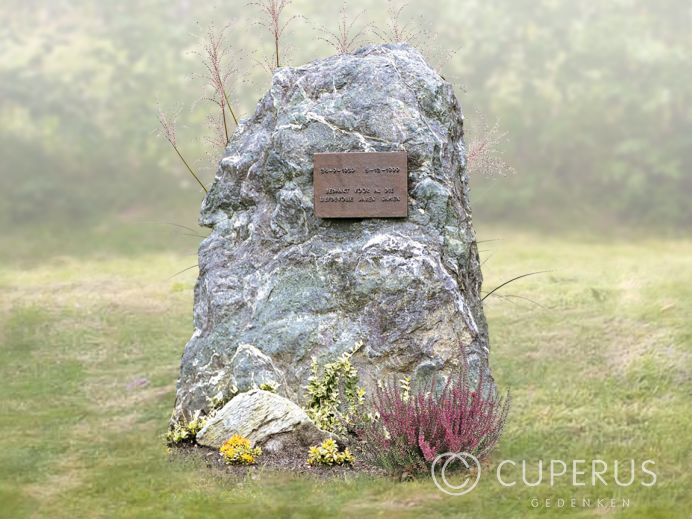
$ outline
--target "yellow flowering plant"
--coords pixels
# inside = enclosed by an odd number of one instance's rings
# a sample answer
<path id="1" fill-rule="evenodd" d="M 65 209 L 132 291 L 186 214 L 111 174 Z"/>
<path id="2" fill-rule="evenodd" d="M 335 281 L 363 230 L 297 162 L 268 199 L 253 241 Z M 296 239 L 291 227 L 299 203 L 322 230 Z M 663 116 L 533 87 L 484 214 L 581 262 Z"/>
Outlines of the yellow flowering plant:
<path id="1" fill-rule="evenodd" d="M 339 451 L 336 441 L 330 438 L 323 441 L 322 445 L 310 447 L 307 462 L 310 465 L 318 465 L 318 464 L 331 466 L 336 465 L 349 464 L 356 460 L 347 447 L 343 451 Z"/>
<path id="2" fill-rule="evenodd" d="M 226 463 L 237 465 L 252 465 L 256 463 L 256 458 L 262 454 L 261 448 L 257 447 L 251 447 L 250 441 L 246 438 L 240 435 L 234 435 L 223 444 L 220 451 Z"/>

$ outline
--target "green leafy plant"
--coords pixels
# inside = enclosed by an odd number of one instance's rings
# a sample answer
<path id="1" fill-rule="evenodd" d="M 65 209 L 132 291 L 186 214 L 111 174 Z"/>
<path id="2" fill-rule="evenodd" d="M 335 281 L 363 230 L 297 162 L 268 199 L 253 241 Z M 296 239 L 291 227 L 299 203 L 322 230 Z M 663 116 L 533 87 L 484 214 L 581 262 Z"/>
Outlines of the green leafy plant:
<path id="1" fill-rule="evenodd" d="M 329 438 L 323 441 L 321 445 L 310 447 L 307 462 L 310 465 L 328 465 L 326 466 L 340 465 L 353 463 L 355 459 L 352 453 L 346 447 L 343 451 L 339 451 L 337 443 L 334 439 Z"/>
<path id="2" fill-rule="evenodd" d="M 240 435 L 234 435 L 223 444 L 219 451 L 227 464 L 242 465 L 252 465 L 256 463 L 256 459 L 262 454 L 261 448 L 257 447 L 252 448 L 250 441 L 246 438 Z"/>
<path id="3" fill-rule="evenodd" d="M 239 393 L 238 388 L 234 385 L 232 385 L 224 391 L 220 391 L 215 395 L 210 398 L 207 398 L 208 406 L 208 410 L 206 414 L 206 418 L 207 420 L 212 417 L 234 397 Z"/>
<path id="4" fill-rule="evenodd" d="M 209 405 L 210 413 L 214 413 L 220 409 L 226 404 L 228 400 L 224 397 L 222 393 L 220 393 L 208 399 Z"/>
<path id="5" fill-rule="evenodd" d="M 308 415 L 322 430 L 338 433 L 345 433 L 353 416 L 357 415 L 363 409 L 365 398 L 365 389 L 359 386 L 359 377 L 357 371 L 351 362 L 352 355 L 362 347 L 362 342 L 359 342 L 350 350 L 342 354 L 336 361 L 325 364 L 321 371 L 317 362 L 313 357 L 311 369 L 312 374 L 306 387 L 308 398 L 306 409 Z"/>
<path id="6" fill-rule="evenodd" d="M 399 385 L 401 392 L 402 399 L 407 402 L 410 398 L 411 388 L 411 376 L 405 376 L 399 380 Z M 378 384 L 378 388 L 382 386 Z"/>
<path id="7" fill-rule="evenodd" d="M 190 444 L 195 443 L 197 433 L 203 428 L 206 423 L 206 418 L 201 418 L 198 411 L 194 416 L 192 420 L 186 423 L 177 423 L 166 433 L 166 440 L 168 445 L 178 445 L 188 443 Z"/>
<path id="8" fill-rule="evenodd" d="M 264 382 L 266 383 L 261 383 L 258 387 L 258 389 L 274 393 L 276 393 L 277 387 L 278 389 L 278 384 L 270 382 Z"/>

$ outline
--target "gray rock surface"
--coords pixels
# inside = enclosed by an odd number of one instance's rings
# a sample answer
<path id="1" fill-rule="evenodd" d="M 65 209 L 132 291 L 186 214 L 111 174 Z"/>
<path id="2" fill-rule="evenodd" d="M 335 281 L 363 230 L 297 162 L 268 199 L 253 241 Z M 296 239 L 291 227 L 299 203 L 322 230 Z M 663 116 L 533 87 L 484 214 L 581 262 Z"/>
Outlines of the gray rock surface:
<path id="1" fill-rule="evenodd" d="M 305 448 L 319 444 L 330 435 L 316 427 L 303 410 L 290 400 L 270 392 L 255 389 L 240 394 L 231 400 L 210 419 L 196 437 L 198 444 L 218 449 L 235 433 L 247 438 L 255 446 L 261 446 L 265 452 L 279 452 L 291 445 Z"/>
<path id="2" fill-rule="evenodd" d="M 263 384 L 268 384 L 276 388 L 283 386 L 283 376 L 280 370 L 275 367 L 271 359 L 254 346 L 247 344 L 240 344 L 231 358 L 229 371 L 230 375 L 230 383 L 234 388 L 234 392 L 243 392 L 260 386 Z M 220 399 L 225 400 L 227 395 L 222 394 Z"/>
<path id="3" fill-rule="evenodd" d="M 214 182 L 202 205 L 200 223 L 213 229 L 199 247 L 199 277 L 195 289 L 194 334 L 184 349 L 173 420 L 189 418 L 196 410 L 206 410 L 213 395 L 229 396 L 234 384 L 250 385 L 275 376 L 281 394 L 301 403 L 313 355 L 322 363 L 332 361 L 361 339 L 365 344 L 352 359 L 367 386 L 376 378 L 409 374 L 421 379 L 455 366 L 460 346 L 464 348 L 474 369 L 487 369 L 488 336 L 480 298 L 481 274 L 468 197 L 462 112 L 450 84 L 427 65 L 418 50 L 403 44 L 366 47 L 351 55 L 332 56 L 297 68 L 279 68 L 274 74 L 270 91 L 261 99 L 253 116 L 241 122 L 228 146 Z M 312 205 L 312 157 L 315 152 L 386 151 L 407 150 L 409 174 L 409 218 L 332 220 L 315 218 Z"/>

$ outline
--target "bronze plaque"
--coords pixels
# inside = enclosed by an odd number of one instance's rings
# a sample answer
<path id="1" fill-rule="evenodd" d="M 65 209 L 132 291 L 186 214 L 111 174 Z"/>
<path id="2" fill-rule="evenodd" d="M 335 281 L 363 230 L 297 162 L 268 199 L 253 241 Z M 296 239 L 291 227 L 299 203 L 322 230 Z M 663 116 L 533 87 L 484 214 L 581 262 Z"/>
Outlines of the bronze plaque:
<path id="1" fill-rule="evenodd" d="M 406 217 L 408 209 L 408 187 L 407 154 L 404 150 L 395 152 L 367 152 L 321 153 L 314 154 L 313 184 L 315 215 L 321 218 L 361 218 Z"/>

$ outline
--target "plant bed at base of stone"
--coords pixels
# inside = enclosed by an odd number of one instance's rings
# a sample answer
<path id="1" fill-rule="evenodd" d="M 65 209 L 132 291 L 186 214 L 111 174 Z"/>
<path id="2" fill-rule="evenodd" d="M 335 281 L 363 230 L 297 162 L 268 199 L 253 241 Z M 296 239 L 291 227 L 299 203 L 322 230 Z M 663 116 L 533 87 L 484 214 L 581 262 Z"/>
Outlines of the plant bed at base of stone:
<path id="1" fill-rule="evenodd" d="M 228 466 L 241 466 L 268 465 L 296 472 L 306 472 L 306 465 L 331 470 L 337 467 L 350 467 L 358 459 L 360 469 L 376 467 L 392 475 L 408 478 L 416 474 L 427 474 L 438 455 L 448 452 L 468 452 L 483 460 L 499 440 L 509 409 L 509 395 L 502 397 L 485 386 L 482 373 L 476 381 L 470 381 L 465 355 L 459 350 L 460 369 L 439 390 L 435 377 L 427 384 L 418 384 L 412 387 L 410 377 L 378 383 L 368 410 L 364 390 L 360 390 L 358 372 L 350 363 L 351 353 L 342 354 L 337 362 L 327 364 L 322 375 L 317 363 L 313 360 L 313 374 L 307 386 L 310 395 L 323 397 L 310 401 L 308 409 L 314 416 L 324 418 L 333 415 L 333 419 L 321 421 L 325 429 L 320 429 L 304 410 L 290 400 L 271 391 L 255 388 L 237 395 L 206 418 L 200 418 L 198 411 L 190 423 L 177 423 L 166 436 L 170 445 L 194 444 L 215 449 L 212 459 L 219 458 Z"/>
<path id="2" fill-rule="evenodd" d="M 509 397 L 501 397 L 497 393 L 483 390 L 484 386 L 482 376 L 472 384 L 465 369 L 461 369 L 437 394 L 434 378 L 430 384 L 411 388 L 409 379 L 382 383 L 373 396 L 370 411 L 362 410 L 351 417 L 352 431 L 343 430 L 342 436 L 319 429 L 301 408 L 291 401 L 272 392 L 256 389 L 237 395 L 206 420 L 196 420 L 202 428 L 194 437 L 202 458 L 209 468 L 218 465 L 228 466 L 231 473 L 246 474 L 249 467 L 267 468 L 306 474 L 341 474 L 347 471 L 381 474 L 385 473 L 405 479 L 428 473 L 437 456 L 446 452 L 470 452 L 482 461 L 493 448 L 501 435 L 509 408 Z M 195 452 L 191 442 L 183 441 L 176 444 L 183 449 L 178 452 Z M 338 371 L 352 372 L 347 357 Z M 344 403 L 343 395 L 334 397 L 334 410 Z M 354 372 L 353 385 L 357 387 L 358 377 Z M 204 447 L 214 449 L 203 455 Z"/>
<path id="3" fill-rule="evenodd" d="M 171 461 L 182 460 L 195 460 L 204 463 L 208 469 L 218 471 L 233 477 L 244 477 L 248 475 L 259 475 L 266 471 L 287 472 L 304 476 L 313 476 L 325 479 L 339 477 L 350 474 L 355 475 L 372 475 L 385 476 L 385 472 L 362 461 L 356 456 L 354 463 L 333 466 L 317 465 L 312 466 L 307 463 L 308 452 L 304 449 L 294 447 L 285 449 L 280 453 L 265 453 L 258 457 L 255 465 L 230 465 L 226 463 L 218 450 L 191 444 L 184 444 L 170 449 Z"/>

